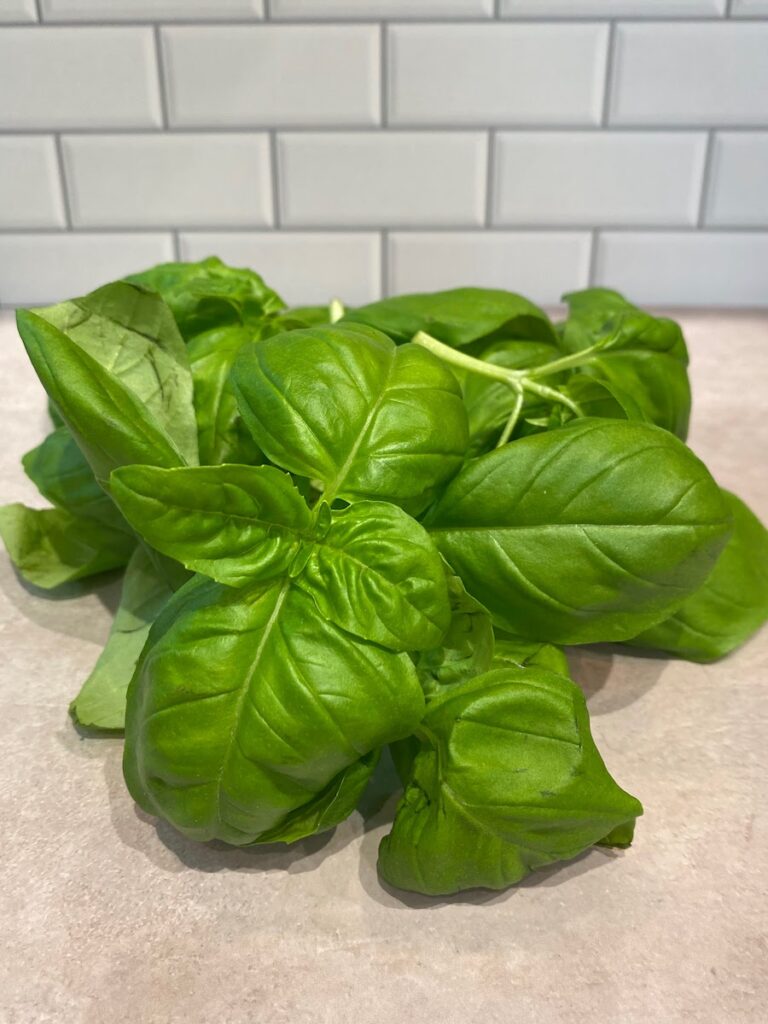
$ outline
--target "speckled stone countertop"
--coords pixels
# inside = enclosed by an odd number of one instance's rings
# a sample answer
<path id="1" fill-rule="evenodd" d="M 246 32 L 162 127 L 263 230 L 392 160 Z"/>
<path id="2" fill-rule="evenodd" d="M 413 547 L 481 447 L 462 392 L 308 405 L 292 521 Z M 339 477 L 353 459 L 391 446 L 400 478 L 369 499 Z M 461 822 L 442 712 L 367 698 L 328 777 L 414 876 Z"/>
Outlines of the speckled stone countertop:
<path id="1" fill-rule="evenodd" d="M 293 846 L 241 851 L 192 844 L 136 809 L 121 782 L 119 739 L 81 739 L 67 717 L 67 704 L 98 654 L 118 595 L 115 584 L 70 600 L 36 597 L 19 582 L 3 552 L 0 563 L 0 747 L 0 1023 L 5 1024 L 366 1024 L 437 1021 L 441 1024 L 592 1024 L 762 1024 L 768 1017 L 768 630 L 726 661 L 710 666 L 626 656 L 612 649 L 572 652 L 572 671 L 588 695 L 596 740 L 615 778 L 645 803 L 634 846 L 623 854 L 596 850 L 500 894 L 479 891 L 446 901 L 395 895 L 376 880 L 376 850 L 392 815 L 392 801 L 366 819 L 357 814 L 334 832 Z M 695 407 L 690 442 L 722 484 L 739 492 L 765 520 L 768 514 L 768 315 L 741 313 L 680 314 L 691 348 Z M 19 468 L 18 458 L 47 432 L 43 397 L 7 313 L 0 318 L 1 499 L 41 503 Z"/>

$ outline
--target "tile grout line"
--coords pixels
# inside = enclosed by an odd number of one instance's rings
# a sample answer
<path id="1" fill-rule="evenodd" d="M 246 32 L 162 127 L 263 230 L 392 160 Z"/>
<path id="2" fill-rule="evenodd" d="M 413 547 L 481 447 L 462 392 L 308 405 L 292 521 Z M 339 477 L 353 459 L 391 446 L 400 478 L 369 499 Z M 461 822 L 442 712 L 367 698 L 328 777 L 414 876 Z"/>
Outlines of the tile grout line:
<path id="1" fill-rule="evenodd" d="M 56 153 L 59 183 L 61 191 L 65 218 L 65 229 L 71 231 L 73 227 L 73 222 L 69 194 L 67 174 L 66 173 L 61 133 L 57 132 L 53 136 Z"/>
<path id="2" fill-rule="evenodd" d="M 177 230 L 172 231 L 172 242 L 174 261 L 177 262 L 181 262 L 180 232 Z"/>
<path id="3" fill-rule="evenodd" d="M 474 224 L 443 225 L 426 223 L 405 225 L 373 223 L 362 226 L 331 223 L 324 225 L 309 224 L 272 227 L 254 223 L 241 226 L 227 225 L 194 224 L 188 225 L 168 224 L 135 226 L 121 224 L 75 227 L 68 233 L 75 237 L 86 237 L 90 235 L 119 235 L 154 234 L 171 232 L 230 235 L 254 234 L 261 235 L 329 235 L 336 236 L 386 233 L 408 235 L 460 235 L 478 237 L 499 235 L 587 235 L 594 231 L 613 234 L 656 235 L 665 234 L 686 236 L 706 233 L 711 236 L 723 235 L 768 236 L 768 222 L 758 225 L 733 224 L 727 225 L 708 225 L 703 229 L 691 224 L 603 224 L 597 227 L 591 224 L 561 225 L 526 223 L 486 226 Z M 9 236 L 42 237 L 62 234 L 62 229 L 54 227 L 16 227 L 0 228 L 0 238 Z"/>
<path id="4" fill-rule="evenodd" d="M 696 125 L 612 124 L 604 127 L 591 123 L 564 123 L 540 124 L 479 122 L 475 125 L 459 124 L 436 124 L 388 125 L 384 131 L 377 124 L 339 125 L 316 124 L 286 125 L 259 124 L 231 126 L 211 125 L 172 125 L 162 129 L 150 123 L 141 127 L 128 127 L 104 125 L 98 127 L 70 125 L 55 127 L 0 127 L 0 138 L 10 136 L 45 136 L 54 131 L 88 136 L 115 135 L 126 137 L 152 135 L 249 135 L 276 132 L 289 136 L 303 134 L 330 135 L 376 134 L 382 137 L 390 135 L 408 134 L 468 136 L 490 131 L 510 133 L 545 135 L 566 132 L 613 135 L 632 134 L 662 135 L 669 134 L 690 135 L 716 131 L 740 132 L 746 134 L 766 134 L 768 125 L 719 122 Z"/>
<path id="5" fill-rule="evenodd" d="M 36 15 L 38 24 L 44 24 L 41 4 L 41 0 L 34 0 L 35 8 Z"/>
<path id="6" fill-rule="evenodd" d="M 278 145 L 277 132 L 272 129 L 268 134 L 270 173 L 272 200 L 272 217 L 274 229 L 280 228 L 281 223 L 280 185 L 278 159 Z"/>
<path id="7" fill-rule="evenodd" d="M 701 190 L 699 198 L 698 209 L 696 220 L 696 226 L 699 230 L 705 227 L 705 219 L 712 175 L 712 169 L 714 160 L 713 156 L 715 132 L 711 129 L 707 135 L 701 181 Z"/>
<path id="8" fill-rule="evenodd" d="M 127 18 L 107 21 L 93 17 L 41 22 L 51 29 L 79 27 L 153 27 L 161 24 L 172 27 L 191 27 L 203 29 L 214 27 L 262 27 L 268 24 L 280 26 L 305 26 L 311 28 L 320 28 L 325 26 L 350 27 L 380 23 L 382 16 L 320 18 L 299 18 L 277 17 L 272 14 L 268 17 L 206 18 L 175 18 L 164 21 L 160 18 Z M 499 17 L 500 26 L 512 26 L 551 24 L 567 26 L 580 26 L 585 24 L 608 23 L 611 15 L 601 14 L 577 16 L 554 15 L 529 15 L 525 17 Z M 399 27 L 457 25 L 494 26 L 495 14 L 483 16 L 457 16 L 443 15 L 432 17 L 424 16 L 417 18 L 388 18 L 388 22 Z M 622 23 L 635 25 L 650 24 L 662 25 L 686 23 L 695 24 L 711 24 L 723 21 L 723 14 L 693 15 L 680 14 L 660 16 L 656 13 L 647 15 L 619 16 Z M 762 22 L 766 20 L 765 14 L 753 14 L 738 18 L 739 23 Z M 34 23 L 20 21 L 2 22 L 4 27 L 10 25 L 34 27 Z"/>
<path id="9" fill-rule="evenodd" d="M 588 272 L 587 287 L 594 287 L 596 282 L 597 262 L 597 256 L 599 240 L 599 230 L 594 228 L 591 232 L 590 252 L 589 259 Z"/>
<path id="10" fill-rule="evenodd" d="M 386 23 L 382 21 L 379 25 L 379 88 L 380 92 L 379 101 L 379 111 L 380 127 L 387 128 L 389 120 L 389 71 L 388 67 L 389 55 L 389 49 L 388 28 Z"/>
<path id="11" fill-rule="evenodd" d="M 389 262 L 388 258 L 389 246 L 389 231 L 385 229 L 380 232 L 380 280 L 381 298 L 387 298 L 389 290 Z"/>
<path id="12" fill-rule="evenodd" d="M 154 26 L 154 39 L 156 66 L 158 83 L 162 125 L 162 129 L 166 131 L 169 127 L 168 100 L 166 88 L 165 62 L 164 58 L 161 34 L 161 27 L 159 24 Z"/>
<path id="13" fill-rule="evenodd" d="M 617 33 L 615 20 L 611 20 L 609 27 L 609 31 L 606 55 L 606 62 L 603 86 L 603 98 L 600 123 L 600 127 L 604 129 L 608 127 L 610 108 L 610 104 L 612 97 L 613 73 Z"/>
<path id="14" fill-rule="evenodd" d="M 494 195 L 496 175 L 495 173 L 496 145 L 497 140 L 495 130 L 491 129 L 488 133 L 488 138 L 486 152 L 486 158 L 487 162 L 485 184 L 486 191 L 485 200 L 485 228 L 487 229 L 491 227 L 493 219 L 494 205 Z"/>

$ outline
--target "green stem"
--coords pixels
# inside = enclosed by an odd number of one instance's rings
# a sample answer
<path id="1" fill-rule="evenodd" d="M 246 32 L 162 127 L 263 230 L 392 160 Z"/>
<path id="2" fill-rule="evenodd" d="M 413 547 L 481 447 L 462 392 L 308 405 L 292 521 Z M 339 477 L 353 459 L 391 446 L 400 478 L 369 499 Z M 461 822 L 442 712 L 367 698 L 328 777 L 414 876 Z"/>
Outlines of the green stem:
<path id="1" fill-rule="evenodd" d="M 541 365 L 532 367 L 524 371 L 527 376 L 536 378 L 558 373 L 562 371 L 580 366 L 591 361 L 591 356 L 607 347 L 614 340 L 614 336 L 604 339 L 587 348 Z"/>
<path id="2" fill-rule="evenodd" d="M 515 403 L 502 433 L 497 443 L 497 447 L 502 447 L 508 442 L 519 418 L 522 409 L 524 398 L 524 393 L 522 387 L 516 389 Z"/>
<path id="3" fill-rule="evenodd" d="M 342 319 L 346 312 L 344 304 L 340 299 L 334 297 L 329 304 L 329 315 L 330 323 L 333 324 Z"/>
<path id="4" fill-rule="evenodd" d="M 583 413 L 577 403 L 560 392 L 531 380 L 527 379 L 521 379 L 521 385 L 527 390 L 551 401 L 557 401 L 566 406 L 577 416 L 583 416 Z"/>

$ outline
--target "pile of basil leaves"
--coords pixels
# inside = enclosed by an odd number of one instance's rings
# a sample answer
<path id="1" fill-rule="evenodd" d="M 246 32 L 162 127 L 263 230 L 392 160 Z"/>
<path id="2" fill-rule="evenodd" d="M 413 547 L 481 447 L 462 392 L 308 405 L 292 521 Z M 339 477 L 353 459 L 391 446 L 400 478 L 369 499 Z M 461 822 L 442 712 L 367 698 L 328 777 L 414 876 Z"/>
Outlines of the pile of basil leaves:
<path id="1" fill-rule="evenodd" d="M 257 274 L 210 260 L 162 265 L 53 307 L 18 311 L 20 337 L 48 394 L 55 430 L 23 459 L 23 467 L 52 507 L 38 511 L 13 503 L 0 511 L 2 536 L 19 573 L 31 584 L 48 589 L 124 567 L 122 599 L 107 645 L 70 709 L 76 722 L 90 730 L 125 731 L 125 778 L 135 801 L 191 838 L 242 845 L 295 840 L 333 827 L 353 812 L 387 744 L 404 787 L 390 834 L 381 843 L 379 869 L 387 884 L 428 894 L 509 886 L 531 871 L 596 845 L 627 846 L 642 805 L 613 781 L 592 739 L 584 697 L 570 677 L 562 645 L 619 641 L 698 661 L 718 659 L 746 639 L 768 616 L 768 533 L 743 502 L 719 487 L 685 442 L 690 406 L 686 345 L 676 322 L 652 317 L 610 290 L 592 289 L 568 295 L 569 317 L 559 325 L 517 293 L 472 288 L 391 298 L 367 306 L 289 309 Z"/>

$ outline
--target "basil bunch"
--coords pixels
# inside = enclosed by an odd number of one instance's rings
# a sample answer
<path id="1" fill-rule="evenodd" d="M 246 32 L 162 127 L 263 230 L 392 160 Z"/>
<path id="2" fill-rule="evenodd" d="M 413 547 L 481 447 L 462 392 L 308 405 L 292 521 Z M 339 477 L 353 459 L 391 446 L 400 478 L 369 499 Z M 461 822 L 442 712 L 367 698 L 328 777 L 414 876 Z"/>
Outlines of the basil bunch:
<path id="1" fill-rule="evenodd" d="M 136 802 L 194 839 L 246 844 L 296 840 L 334 826 L 354 810 L 387 744 L 402 778 L 403 795 L 379 859 L 382 877 L 395 886 L 439 895 L 474 886 L 505 888 L 538 867 L 574 856 L 594 844 L 627 846 L 642 806 L 612 780 L 591 737 L 586 706 L 560 645 L 610 641 L 646 646 L 698 661 L 726 655 L 768 618 L 768 532 L 739 499 L 723 491 L 684 443 L 690 410 L 686 347 L 678 325 L 640 311 L 616 293 L 597 288 L 567 296 L 570 316 L 560 325 L 518 294 L 477 289 L 398 297 L 348 311 L 341 305 L 290 310 L 256 273 L 209 261 L 163 265 L 57 306 L 18 313 L 19 332 L 50 400 L 55 429 L 22 463 L 52 508 L 39 511 L 12 504 L 0 510 L 0 529 L 14 563 L 28 582 L 47 589 L 124 566 L 123 595 L 108 643 L 70 710 L 80 726 L 125 733 L 125 777 Z"/>

